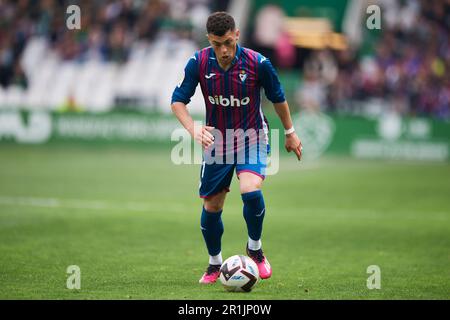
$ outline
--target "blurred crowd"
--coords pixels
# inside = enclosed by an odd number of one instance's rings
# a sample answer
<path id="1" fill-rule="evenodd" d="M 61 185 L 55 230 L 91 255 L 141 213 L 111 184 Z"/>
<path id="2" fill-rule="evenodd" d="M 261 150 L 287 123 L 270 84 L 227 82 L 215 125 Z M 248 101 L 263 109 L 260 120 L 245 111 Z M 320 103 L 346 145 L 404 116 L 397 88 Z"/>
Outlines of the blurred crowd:
<path id="1" fill-rule="evenodd" d="M 368 42 L 375 44 L 369 55 L 352 48 L 343 51 L 323 50 L 314 50 L 300 63 L 295 57 L 299 49 L 290 44 L 288 36 L 282 32 L 284 15 L 279 6 L 269 5 L 259 12 L 255 21 L 253 42 L 244 43 L 268 56 L 279 69 L 302 68 L 302 82 L 295 94 L 297 105 L 302 108 L 351 113 L 367 113 L 390 109 L 405 115 L 423 115 L 450 119 L 450 0 L 411 0 L 405 1 L 377 0 L 382 7 L 382 30 L 378 32 L 371 30 L 362 30 L 367 33 L 379 34 L 379 39 L 375 41 L 371 38 Z M 20 60 L 28 40 L 35 36 L 44 37 L 61 60 L 82 61 L 94 60 L 122 63 L 128 60 L 131 46 L 140 42 L 151 43 L 161 36 L 193 39 L 200 47 L 206 45 L 203 26 L 210 12 L 227 9 L 230 1 L 196 0 L 81 0 L 77 1 L 61 0 L 0 0 L 0 87 L 17 86 L 27 88 L 27 77 L 21 66 Z M 69 15 L 66 10 L 71 3 L 81 7 L 81 30 L 69 30 L 65 22 Z M 268 47 L 275 49 L 264 51 Z"/>
<path id="2" fill-rule="evenodd" d="M 91 59 L 98 59 L 104 61 L 122 62 L 127 61 L 131 45 L 137 41 L 152 41 L 163 31 L 174 34 L 178 37 L 196 38 L 198 29 L 204 28 L 204 22 L 211 10 L 224 9 L 221 5 L 211 4 L 209 0 L 82 0 L 77 1 L 59 0 L 0 0 L 0 85 L 4 87 L 14 84 L 26 87 L 26 78 L 20 64 L 20 57 L 28 40 L 33 36 L 41 36 L 47 38 L 53 48 L 63 60 L 71 60 L 84 61 Z M 66 23 L 71 14 L 66 12 L 68 5 L 78 5 L 80 13 L 81 30 L 68 30 Z"/>
<path id="3" fill-rule="evenodd" d="M 351 113 L 377 113 L 389 110 L 405 115 L 430 116 L 443 119 L 450 119 L 450 1 L 439 0 L 429 1 L 419 1 L 411 0 L 403 2 L 397 7 L 384 11 L 381 34 L 372 54 L 362 56 L 352 49 L 333 52 L 326 50 L 313 52 L 304 65 L 303 82 L 296 95 L 298 104 L 303 108 L 316 109 L 325 109 L 331 111 Z"/>

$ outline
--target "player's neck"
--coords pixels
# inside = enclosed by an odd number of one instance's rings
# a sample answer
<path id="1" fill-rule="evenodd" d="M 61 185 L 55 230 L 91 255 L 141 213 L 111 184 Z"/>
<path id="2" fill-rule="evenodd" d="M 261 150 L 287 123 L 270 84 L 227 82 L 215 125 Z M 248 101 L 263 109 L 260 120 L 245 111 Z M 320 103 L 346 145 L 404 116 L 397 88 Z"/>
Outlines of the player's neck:
<path id="1" fill-rule="evenodd" d="M 230 68 L 232 64 L 231 62 L 226 64 L 222 64 L 219 59 L 218 62 L 218 63 L 221 68 L 225 71 L 226 71 Z"/>

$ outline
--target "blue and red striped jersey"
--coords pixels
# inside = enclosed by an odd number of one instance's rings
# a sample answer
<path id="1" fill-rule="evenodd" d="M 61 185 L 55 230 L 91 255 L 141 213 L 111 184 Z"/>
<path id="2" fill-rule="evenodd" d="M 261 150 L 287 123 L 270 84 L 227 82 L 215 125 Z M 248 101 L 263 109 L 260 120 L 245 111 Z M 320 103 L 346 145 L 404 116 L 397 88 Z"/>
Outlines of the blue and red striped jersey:
<path id="1" fill-rule="evenodd" d="M 246 129 L 264 130 L 267 137 L 268 125 L 261 107 L 261 88 L 264 88 L 266 96 L 273 103 L 285 102 L 285 96 L 274 68 L 269 60 L 256 51 L 237 45 L 236 54 L 231 66 L 227 71 L 223 70 L 218 63 L 213 49 L 208 47 L 196 52 L 189 60 L 185 68 L 184 78 L 175 89 L 172 96 L 172 103 L 177 102 L 188 104 L 198 84 L 200 84 L 206 107 L 206 125 L 214 127 L 219 130 L 225 137 L 226 129 Z"/>

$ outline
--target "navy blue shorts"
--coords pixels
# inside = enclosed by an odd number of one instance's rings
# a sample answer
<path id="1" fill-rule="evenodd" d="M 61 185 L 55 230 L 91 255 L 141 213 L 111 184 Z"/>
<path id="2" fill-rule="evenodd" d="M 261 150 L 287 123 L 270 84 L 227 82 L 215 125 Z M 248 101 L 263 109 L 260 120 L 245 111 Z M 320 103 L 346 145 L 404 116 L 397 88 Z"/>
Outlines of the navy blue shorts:
<path id="1" fill-rule="evenodd" d="M 267 156 L 261 156 L 257 161 L 251 162 L 246 159 L 243 163 L 237 162 L 229 164 L 223 163 L 208 163 L 203 160 L 200 173 L 200 179 L 199 194 L 201 198 L 206 198 L 212 196 L 225 190 L 228 192 L 233 176 L 235 170 L 238 178 L 240 173 L 245 172 L 250 172 L 264 179 L 265 179 L 265 173 L 267 160 Z"/>

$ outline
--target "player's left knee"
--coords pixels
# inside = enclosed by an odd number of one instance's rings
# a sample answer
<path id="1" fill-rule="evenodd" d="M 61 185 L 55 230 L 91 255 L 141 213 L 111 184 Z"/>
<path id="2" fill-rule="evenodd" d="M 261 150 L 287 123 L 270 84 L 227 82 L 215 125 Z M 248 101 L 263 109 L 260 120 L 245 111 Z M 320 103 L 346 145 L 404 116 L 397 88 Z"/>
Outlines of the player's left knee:
<path id="1" fill-rule="evenodd" d="M 240 190 L 241 194 L 251 192 L 258 190 L 260 190 L 262 186 L 262 179 L 256 175 L 255 175 L 251 173 L 242 173 L 240 176 Z"/>
<path id="2" fill-rule="evenodd" d="M 247 193 L 259 190 L 261 189 L 261 184 L 257 183 L 253 183 L 255 184 L 247 184 L 241 185 L 240 190 L 241 194 Z"/>

